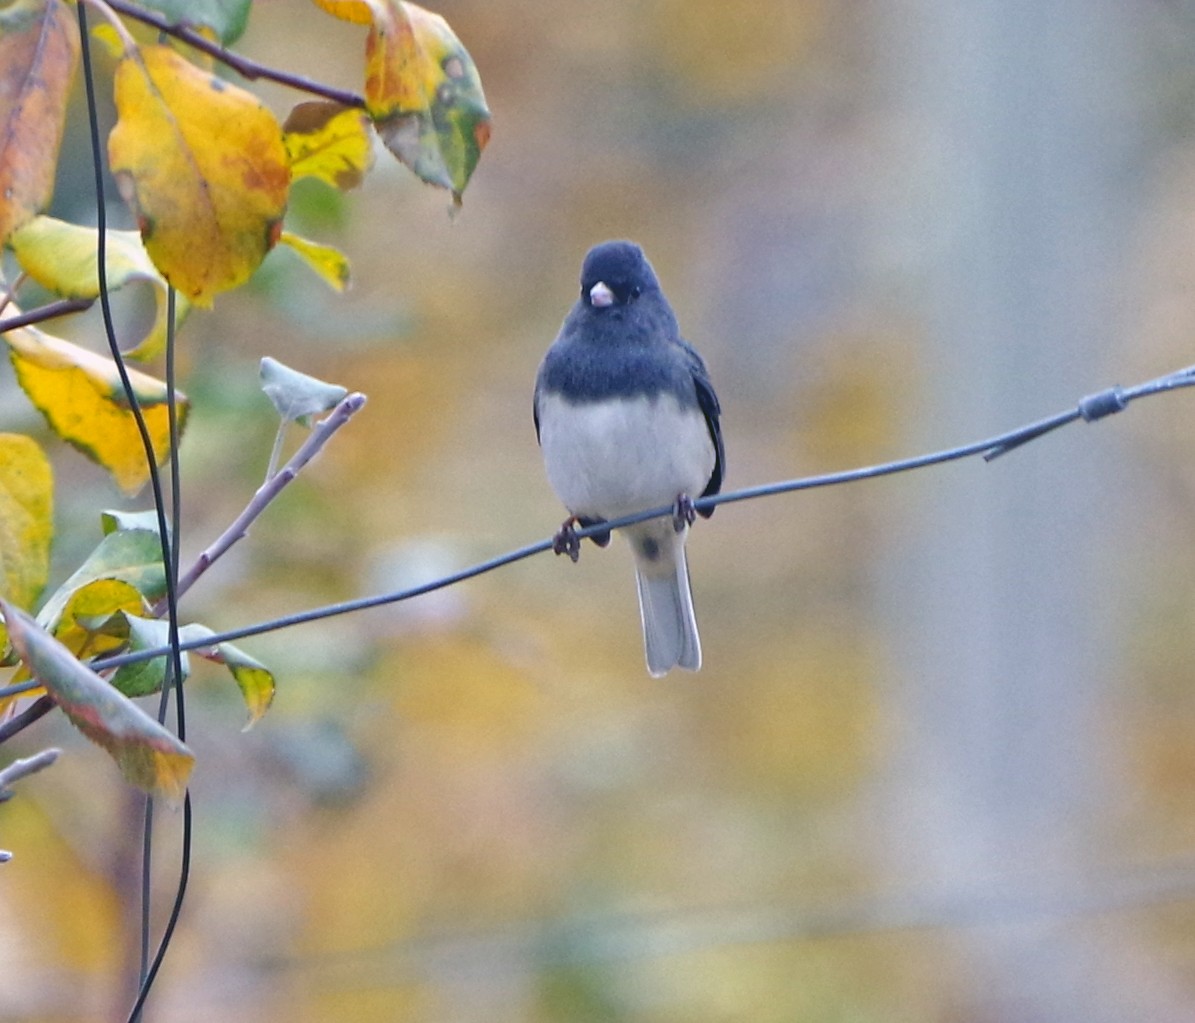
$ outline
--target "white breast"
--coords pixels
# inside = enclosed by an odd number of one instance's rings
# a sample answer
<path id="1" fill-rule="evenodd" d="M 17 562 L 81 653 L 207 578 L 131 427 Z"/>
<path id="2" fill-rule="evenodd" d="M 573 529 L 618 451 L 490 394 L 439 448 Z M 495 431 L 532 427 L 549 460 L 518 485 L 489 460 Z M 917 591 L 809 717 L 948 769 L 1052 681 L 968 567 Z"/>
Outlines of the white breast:
<path id="1" fill-rule="evenodd" d="M 680 493 L 697 498 L 708 482 L 715 464 L 715 450 L 703 415 L 697 407 L 682 409 L 674 396 L 638 397 L 611 402 L 573 404 L 557 395 L 543 395 L 539 402 L 540 439 L 550 484 L 570 513 L 583 516 L 609 518 L 673 502 Z"/>

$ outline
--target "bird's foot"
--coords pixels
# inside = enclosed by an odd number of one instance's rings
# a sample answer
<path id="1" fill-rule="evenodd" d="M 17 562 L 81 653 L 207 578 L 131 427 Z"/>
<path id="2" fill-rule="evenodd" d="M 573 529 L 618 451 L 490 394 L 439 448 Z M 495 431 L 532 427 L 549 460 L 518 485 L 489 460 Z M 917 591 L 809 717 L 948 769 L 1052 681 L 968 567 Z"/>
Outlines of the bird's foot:
<path id="1" fill-rule="evenodd" d="M 682 493 L 677 496 L 673 509 L 672 520 L 674 530 L 679 534 L 694 523 L 697 513 L 692 500 L 687 494 Z"/>
<path id="2" fill-rule="evenodd" d="M 567 554 L 573 563 L 578 563 L 580 550 L 580 540 L 577 535 L 576 526 L 579 521 L 576 516 L 570 516 L 562 525 L 553 538 L 552 549 L 556 555 Z"/>

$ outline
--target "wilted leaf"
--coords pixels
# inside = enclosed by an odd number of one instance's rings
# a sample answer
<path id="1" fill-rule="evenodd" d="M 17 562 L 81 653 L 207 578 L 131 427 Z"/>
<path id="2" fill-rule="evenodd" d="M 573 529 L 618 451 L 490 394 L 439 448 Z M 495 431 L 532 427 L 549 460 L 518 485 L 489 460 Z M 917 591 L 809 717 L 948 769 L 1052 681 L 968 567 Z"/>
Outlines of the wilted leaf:
<path id="1" fill-rule="evenodd" d="M 195 759 L 188 747 L 76 658 L 25 613 L 0 601 L 13 645 L 31 674 L 43 685 L 77 728 L 112 755 L 128 782 L 177 804 L 182 797 Z"/>
<path id="2" fill-rule="evenodd" d="M 134 494 L 149 477 L 143 445 L 114 363 L 108 358 L 30 327 L 4 333 L 19 383 L 57 434 L 110 472 L 123 491 Z M 129 376 L 144 416 L 159 464 L 168 458 L 170 437 L 166 386 L 148 375 L 129 369 Z M 177 391 L 179 430 L 185 425 L 189 403 L 184 395 Z"/>
<path id="3" fill-rule="evenodd" d="M 290 368 L 270 357 L 263 357 L 260 366 L 260 377 L 262 390 L 270 399 L 283 420 L 299 422 L 309 426 L 311 417 L 335 407 L 348 393 L 344 387 L 328 383 Z"/>
<path id="4" fill-rule="evenodd" d="M 253 95 L 193 65 L 167 46 L 149 46 L 124 58 L 116 69 L 115 92 L 118 120 L 109 138 L 109 161 L 125 199 L 137 215 L 146 250 L 165 278 L 198 305 L 210 305 L 215 295 L 247 281 L 277 239 L 290 181 L 289 163 L 280 128 L 272 113 Z"/>
<path id="5" fill-rule="evenodd" d="M 357 187 L 373 163 L 372 133 L 368 116 L 361 110 L 326 101 L 312 101 L 299 104 L 293 108 L 284 125 L 284 142 L 289 156 L 292 178 L 315 177 L 343 191 Z"/>
<path id="6" fill-rule="evenodd" d="M 77 26 L 68 6 L 60 0 L 19 0 L 0 11 L 0 243 L 7 239 L 12 230 L 45 207 L 52 196 L 56 166 L 63 130 L 67 98 L 78 55 Z"/>
<path id="7" fill-rule="evenodd" d="M 447 22 L 439 15 L 402 0 L 314 0 L 322 9 L 344 20 L 371 25 L 366 44 L 366 77 L 364 91 L 368 111 L 388 149 L 424 181 L 451 191 L 457 206 L 490 135 L 491 120 L 475 64 Z"/>
<path id="8" fill-rule="evenodd" d="M 111 614 L 117 610 L 127 610 L 136 613 L 161 598 L 166 593 L 160 540 L 156 530 L 127 529 L 108 533 L 86 559 L 46 602 L 37 616 L 39 624 L 56 635 L 72 621 L 75 615 L 94 617 Z M 79 606 L 77 595 L 83 591 L 95 591 L 83 606 Z M 121 588 L 96 585 L 118 582 L 131 589 L 132 594 Z"/>
<path id="9" fill-rule="evenodd" d="M 32 438 L 20 434 L 0 433 L 0 596 L 17 606 L 30 607 L 40 594 L 48 577 L 50 544 L 53 534 L 52 504 L 53 500 L 53 481 L 51 467 L 42 449 Z M 0 648 L 4 641 L 0 631 Z"/>
<path id="10" fill-rule="evenodd" d="M 160 12 L 172 24 L 207 30 L 225 46 L 231 45 L 242 35 L 247 25 L 252 0 L 139 0 L 139 6 Z"/>
<path id="11" fill-rule="evenodd" d="M 330 287 L 339 292 L 344 291 L 350 283 L 351 269 L 347 257 L 334 247 L 311 241 L 284 230 L 278 240 L 289 247 L 303 260 L 305 264 L 325 281 Z"/>
<path id="12" fill-rule="evenodd" d="M 14 255 L 24 271 L 45 288 L 66 298 L 95 298 L 100 294 L 97 253 L 98 231 L 94 228 L 69 223 L 47 216 L 37 216 L 12 234 L 10 242 Z M 166 345 L 168 321 L 167 283 L 152 263 L 136 231 L 107 231 L 106 245 L 107 283 L 109 290 L 116 290 L 131 282 L 145 282 L 154 288 L 157 315 L 152 328 L 137 346 L 125 352 L 126 357 L 148 360 L 160 354 Z M 189 309 L 186 299 L 178 295 L 175 305 L 176 326 L 183 321 Z"/>
<path id="13" fill-rule="evenodd" d="M 402 15 L 394 19 L 394 30 L 371 32 L 367 44 L 365 98 L 386 147 L 425 182 L 451 190 L 456 206 L 490 137 L 491 120 L 475 64 L 444 18 L 413 4 L 393 2 Z"/>
<path id="14" fill-rule="evenodd" d="M 250 716 L 243 730 L 251 728 L 265 713 L 271 705 L 275 694 L 275 679 L 273 673 L 258 661 L 230 643 L 221 643 L 215 646 L 195 651 L 207 659 L 223 664 L 228 668 L 240 690 Z M 210 632 L 201 626 L 189 626 L 187 630 L 200 629 Z"/>

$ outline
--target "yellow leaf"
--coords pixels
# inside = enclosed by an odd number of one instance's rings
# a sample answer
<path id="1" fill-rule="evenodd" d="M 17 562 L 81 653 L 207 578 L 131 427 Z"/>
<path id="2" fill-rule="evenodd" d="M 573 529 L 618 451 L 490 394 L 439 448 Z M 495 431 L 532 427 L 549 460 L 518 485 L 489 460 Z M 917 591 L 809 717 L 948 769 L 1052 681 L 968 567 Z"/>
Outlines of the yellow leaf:
<path id="1" fill-rule="evenodd" d="M 68 6 L 60 0 L 19 0 L 0 11 L 0 242 L 5 241 L 13 229 L 46 206 L 51 198 L 65 115 L 66 102 L 78 55 L 77 31 Z"/>
<path id="2" fill-rule="evenodd" d="M 333 247 L 317 243 L 283 230 L 280 236 L 279 242 L 288 246 L 299 255 L 310 268 L 321 277 L 336 291 L 343 291 L 350 284 L 350 266 L 346 256 Z"/>
<path id="3" fill-rule="evenodd" d="M 197 305 L 209 306 L 216 295 L 247 281 L 277 239 L 291 178 L 281 130 L 272 113 L 253 95 L 197 67 L 166 46 L 149 46 L 124 58 L 116 69 L 115 94 L 118 120 L 109 137 L 109 161 L 124 197 L 137 216 L 147 252 L 166 280 Z"/>
<path id="4" fill-rule="evenodd" d="M 0 432 L 0 596 L 18 606 L 30 608 L 45 586 L 48 577 L 50 544 L 53 534 L 52 506 L 53 498 L 53 483 L 51 467 L 43 451 L 35 441 L 23 435 Z M 0 651 L 6 643 L 4 628 L 0 625 Z"/>
<path id="5" fill-rule="evenodd" d="M 0 605 L 14 646 L 31 674 L 44 686 L 71 721 L 86 736 L 109 752 L 128 781 L 175 804 L 182 799 L 195 757 L 185 744 L 78 660 L 25 613 L 2 601 Z"/>
<path id="6" fill-rule="evenodd" d="M 95 228 L 72 224 L 46 216 L 37 216 L 13 233 L 10 243 L 14 255 L 24 271 L 45 288 L 65 297 L 94 298 L 99 295 L 97 248 L 98 233 Z M 168 320 L 167 283 L 152 263 L 136 231 L 107 231 L 106 247 L 107 283 L 110 290 L 116 290 L 131 282 L 146 282 L 155 290 L 156 316 L 150 331 L 136 346 L 124 352 L 127 357 L 148 360 L 160 354 L 166 345 Z M 176 299 L 176 327 L 184 320 L 191 306 L 180 294 Z"/>
<path id="7" fill-rule="evenodd" d="M 314 0 L 315 4 L 328 13 L 344 21 L 360 24 L 368 24 L 372 22 L 383 4 L 382 0 Z"/>
<path id="8" fill-rule="evenodd" d="M 149 475 L 140 435 L 124 394 L 115 364 L 108 358 L 30 327 L 4 333 L 19 383 L 59 436 L 108 470 L 122 490 L 132 495 L 145 483 Z M 144 416 L 158 462 L 164 462 L 169 453 L 169 430 L 166 386 L 160 381 L 130 368 L 129 375 Z M 184 424 L 189 405 L 185 396 L 176 392 L 180 430 Z"/>
<path id="9" fill-rule="evenodd" d="M 92 581 L 74 589 L 53 626 L 43 622 L 46 628 L 51 630 L 54 637 L 76 656 L 94 657 L 121 648 L 125 639 L 106 634 L 89 627 L 89 623 L 106 618 L 119 611 L 135 614 L 144 614 L 145 604 L 143 597 L 133 585 L 120 579 L 108 578 Z"/>
<path id="10" fill-rule="evenodd" d="M 362 111 L 323 101 L 302 102 L 293 108 L 284 125 L 284 140 L 290 161 L 292 179 L 308 176 L 317 178 L 341 190 L 346 190 L 357 187 L 373 163 L 372 135 L 368 116 Z"/>

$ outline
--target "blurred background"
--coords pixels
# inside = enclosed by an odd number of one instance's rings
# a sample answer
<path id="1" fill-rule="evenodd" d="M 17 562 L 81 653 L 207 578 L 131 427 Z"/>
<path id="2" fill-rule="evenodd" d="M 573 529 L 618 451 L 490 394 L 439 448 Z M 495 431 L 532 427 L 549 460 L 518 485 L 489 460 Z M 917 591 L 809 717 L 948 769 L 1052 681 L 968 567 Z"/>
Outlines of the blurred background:
<path id="1" fill-rule="evenodd" d="M 727 506 L 695 528 L 689 553 L 707 663 L 699 675 L 646 676 L 629 553 L 585 547 L 579 566 L 543 555 L 423 599 L 243 642 L 279 675 L 275 709 L 248 734 L 238 696 L 221 671 L 200 666 L 187 687 L 196 831 L 190 893 L 148 1017 L 160 1021 L 797 1021 L 978 1023 L 1195 1019 L 1195 395 L 1178 391 L 1093 426 L 1078 424 L 987 465 L 976 460 L 860 484 Z M 424 580 L 552 534 L 564 516 L 544 480 L 529 411 L 536 366 L 575 296 L 580 258 L 595 241 L 628 236 L 646 247 L 689 339 L 705 354 L 723 402 L 730 488 L 863 465 L 980 439 L 1063 409 L 1111 383 L 1133 384 L 1195 361 L 1195 8 L 1184 0 L 908 0 L 609 0 L 445 0 L 438 6 L 476 58 L 494 116 L 494 134 L 459 214 L 385 156 L 357 193 L 297 186 L 288 225 L 351 256 L 355 288 L 337 297 L 285 252 L 273 253 L 253 283 L 186 323 L 179 352 L 194 410 L 183 446 L 184 562 L 224 529 L 262 479 L 275 425 L 256 370 L 263 355 L 368 394 L 369 405 L 184 601 L 184 616 L 219 629 Z M 0 845 L 16 854 L 0 871 L 0 1021 L 123 1019 L 138 955 L 135 905 L 141 804 L 104 756 L 53 715 L 5 746 L 5 760 L 56 743 L 66 754 L 0 810 Z M 364 32 L 294 0 L 257 0 L 241 52 L 333 84 L 358 90 Z M 99 539 L 98 509 L 134 506 L 77 455 L 51 443 L 57 470 L 57 584 Z M 82 110 L 75 106 L 54 211 L 93 221 Z M 176 881 L 178 816 L 159 810 L 154 918 L 160 929 Z M 4 368 L 0 427 L 44 430 Z M 304 96 L 253 85 L 281 116 Z"/>

